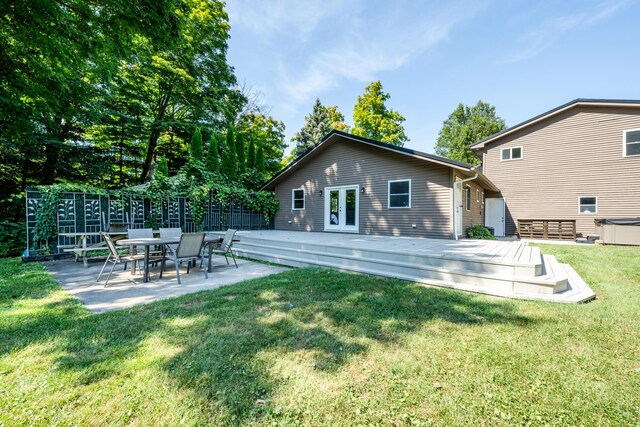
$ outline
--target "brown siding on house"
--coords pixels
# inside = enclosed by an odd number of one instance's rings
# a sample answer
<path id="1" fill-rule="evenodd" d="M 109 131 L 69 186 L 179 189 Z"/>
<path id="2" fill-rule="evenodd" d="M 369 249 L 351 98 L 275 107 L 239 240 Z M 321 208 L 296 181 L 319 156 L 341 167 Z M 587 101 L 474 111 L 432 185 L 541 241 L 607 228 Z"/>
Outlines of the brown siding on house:
<path id="1" fill-rule="evenodd" d="M 319 192 L 329 186 L 358 185 L 365 188 L 365 194 L 359 194 L 359 232 L 364 234 L 450 238 L 452 231 L 452 191 L 450 185 L 450 168 L 346 139 L 340 139 L 329 144 L 301 167 L 276 185 L 275 193 L 280 202 L 280 210 L 276 215 L 275 228 L 281 230 L 314 231 L 324 231 L 324 197 Z M 387 201 L 388 180 L 411 179 L 411 209 L 389 209 Z M 292 210 L 292 188 L 305 188 L 305 211 Z"/>
<path id="2" fill-rule="evenodd" d="M 462 194 L 463 198 L 462 203 L 462 232 L 465 237 L 466 235 L 468 227 L 472 225 L 484 225 L 484 208 L 482 195 L 485 190 L 473 181 L 462 184 L 463 188 Z M 471 202 L 470 211 L 466 210 L 464 187 L 468 186 L 471 188 Z M 477 201 L 476 195 L 479 196 Z M 460 179 L 464 179 L 464 177 L 460 177 Z"/>
<path id="3" fill-rule="evenodd" d="M 593 218 L 603 217 L 640 217 L 640 157 L 623 157 L 623 130 L 640 128 L 640 109 L 636 107 L 588 106 L 576 106 L 488 144 L 485 150 L 483 172 L 500 190 L 505 199 L 507 211 L 506 234 L 516 234 L 516 219 L 576 219 L 578 232 L 584 235 L 595 233 Z M 580 196 L 597 196 L 597 214 L 578 214 L 578 200 Z M 523 146 L 523 156 L 522 160 L 500 161 L 501 149 L 514 146 Z"/>

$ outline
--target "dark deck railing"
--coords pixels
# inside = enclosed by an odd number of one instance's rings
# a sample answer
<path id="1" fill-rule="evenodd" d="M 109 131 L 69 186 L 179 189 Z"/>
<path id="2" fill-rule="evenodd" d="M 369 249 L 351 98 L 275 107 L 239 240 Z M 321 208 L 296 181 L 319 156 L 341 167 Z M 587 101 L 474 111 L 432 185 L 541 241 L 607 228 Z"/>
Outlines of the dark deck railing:
<path id="1" fill-rule="evenodd" d="M 576 240 L 576 220 L 545 220 L 519 219 L 517 222 L 518 230 L 518 234 L 520 238 L 551 240 Z"/>

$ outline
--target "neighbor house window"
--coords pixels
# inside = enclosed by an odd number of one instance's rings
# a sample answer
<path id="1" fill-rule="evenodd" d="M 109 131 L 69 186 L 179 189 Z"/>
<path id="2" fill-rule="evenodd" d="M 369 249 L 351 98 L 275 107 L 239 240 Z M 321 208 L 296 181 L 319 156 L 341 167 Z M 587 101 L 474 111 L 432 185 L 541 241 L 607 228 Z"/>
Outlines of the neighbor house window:
<path id="1" fill-rule="evenodd" d="M 522 147 L 511 147 L 509 148 L 503 148 L 501 151 L 501 161 L 522 159 L 523 155 L 523 151 Z"/>
<path id="2" fill-rule="evenodd" d="M 305 206 L 304 189 L 293 189 L 292 192 L 292 210 L 304 210 Z"/>
<path id="3" fill-rule="evenodd" d="M 411 180 L 409 179 L 407 180 L 400 180 L 388 181 L 388 208 L 411 208 Z"/>
<path id="4" fill-rule="evenodd" d="M 593 214 L 597 213 L 597 197 L 591 196 L 587 196 L 583 197 L 579 197 L 579 213 L 589 214 Z"/>
<path id="5" fill-rule="evenodd" d="M 631 130 L 625 130 L 623 133 L 624 137 L 624 156 L 636 156 L 640 155 L 640 129 L 635 129 Z"/>
<path id="6" fill-rule="evenodd" d="M 468 211 L 472 210 L 471 209 L 471 187 L 467 186 L 466 188 L 465 186 L 465 209 Z"/>

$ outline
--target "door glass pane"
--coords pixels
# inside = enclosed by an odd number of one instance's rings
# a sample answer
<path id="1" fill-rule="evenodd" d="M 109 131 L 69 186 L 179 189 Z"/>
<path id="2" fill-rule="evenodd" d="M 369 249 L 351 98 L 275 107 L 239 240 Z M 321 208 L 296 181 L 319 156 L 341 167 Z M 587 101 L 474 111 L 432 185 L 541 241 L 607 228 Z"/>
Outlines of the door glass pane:
<path id="1" fill-rule="evenodd" d="M 339 218 L 339 194 L 340 194 L 339 190 L 332 190 L 329 195 L 330 201 L 330 225 L 340 225 Z"/>
<path id="2" fill-rule="evenodd" d="M 345 224 L 349 226 L 356 226 L 356 189 L 347 189 L 345 197 L 345 207 L 346 213 Z"/>

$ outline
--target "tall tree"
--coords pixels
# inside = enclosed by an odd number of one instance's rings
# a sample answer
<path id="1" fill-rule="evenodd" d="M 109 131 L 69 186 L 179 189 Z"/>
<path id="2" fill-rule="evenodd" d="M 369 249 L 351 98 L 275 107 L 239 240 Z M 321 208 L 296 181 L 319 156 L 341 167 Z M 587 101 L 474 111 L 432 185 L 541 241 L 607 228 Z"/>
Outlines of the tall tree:
<path id="1" fill-rule="evenodd" d="M 244 140 L 244 135 L 242 132 L 238 132 L 235 139 L 235 151 L 237 163 L 237 170 L 238 176 L 242 176 L 246 169 L 245 147 Z"/>
<path id="2" fill-rule="evenodd" d="M 384 92 L 380 81 L 376 81 L 366 86 L 364 94 L 359 96 L 355 105 L 353 114 L 354 126 L 351 130 L 353 134 L 365 137 L 379 141 L 401 146 L 409 140 L 404 131 L 402 124 L 406 119 L 394 110 L 388 109 L 385 103 L 390 97 L 390 94 Z"/>
<path id="3" fill-rule="evenodd" d="M 255 158 L 255 168 L 262 178 L 264 178 L 266 171 L 266 161 L 264 151 L 264 146 L 262 141 L 260 141 L 257 146 Z"/>
<path id="4" fill-rule="evenodd" d="M 210 172 L 215 174 L 219 173 L 220 169 L 218 139 L 215 133 L 214 133 L 211 138 L 207 151 L 206 164 L 206 169 Z"/>
<path id="5" fill-rule="evenodd" d="M 235 134 L 233 126 L 229 126 L 227 130 L 226 137 L 226 142 L 223 148 L 222 153 L 221 172 L 230 180 L 234 181 L 237 177 L 237 160 L 235 151 L 236 147 L 235 142 Z"/>
<path id="6" fill-rule="evenodd" d="M 247 156 L 247 169 L 254 169 L 255 167 L 255 155 L 256 151 L 255 142 L 255 138 L 252 136 L 249 137 L 249 142 Z"/>
<path id="7" fill-rule="evenodd" d="M 305 117 L 305 122 L 302 129 L 290 140 L 296 144 L 293 150 L 295 156 L 299 157 L 303 155 L 311 149 L 323 139 L 332 129 L 330 119 L 326 107 L 323 106 L 318 97 L 314 104 L 311 114 Z"/>
<path id="8" fill-rule="evenodd" d="M 200 128 L 196 128 L 191 139 L 189 149 L 189 153 L 190 161 L 195 162 L 203 162 L 204 151 L 202 134 Z"/>
<path id="9" fill-rule="evenodd" d="M 170 50 L 164 51 L 144 50 L 142 46 L 136 58 L 143 80 L 148 82 L 148 90 L 140 93 L 145 96 L 144 102 L 149 108 L 147 114 L 150 123 L 145 155 L 140 178 L 141 182 L 146 177 L 159 140 L 170 124 L 168 114 L 174 106 L 175 111 L 181 110 L 180 116 L 172 118 L 191 123 L 197 123 L 205 119 L 212 129 L 221 130 L 236 117 L 246 99 L 235 87 L 236 81 L 232 69 L 226 61 L 227 43 L 229 36 L 229 25 L 223 2 L 216 0 L 205 1 L 193 0 L 181 0 L 184 10 L 177 44 Z"/>
<path id="10" fill-rule="evenodd" d="M 331 128 L 334 129 L 345 132 L 350 132 L 350 127 L 346 124 L 344 115 L 339 111 L 337 106 L 329 106 L 325 108 L 329 117 L 330 123 Z"/>
<path id="11" fill-rule="evenodd" d="M 505 121 L 496 114 L 495 107 L 480 100 L 475 106 L 467 106 L 460 103 L 444 122 L 439 134 L 435 149 L 436 154 L 452 159 L 475 165 L 480 164 L 480 160 L 469 147 L 475 143 L 507 128 Z"/>
<path id="12" fill-rule="evenodd" d="M 281 169 L 280 162 L 287 146 L 284 141 L 285 137 L 284 133 L 285 127 L 284 123 L 272 117 L 254 111 L 250 111 L 240 117 L 237 126 L 238 130 L 243 131 L 247 137 L 253 137 L 257 144 L 262 143 L 265 162 L 265 175 L 272 176 Z"/>

